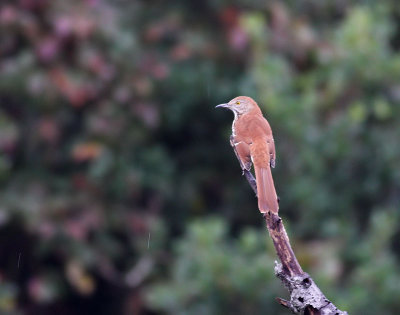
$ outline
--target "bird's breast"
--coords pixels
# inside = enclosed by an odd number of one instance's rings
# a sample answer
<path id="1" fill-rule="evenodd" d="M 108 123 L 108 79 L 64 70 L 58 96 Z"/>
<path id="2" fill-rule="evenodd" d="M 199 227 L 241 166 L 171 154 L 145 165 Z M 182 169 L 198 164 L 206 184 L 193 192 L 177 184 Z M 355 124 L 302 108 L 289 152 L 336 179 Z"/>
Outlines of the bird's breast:
<path id="1" fill-rule="evenodd" d="M 249 144 L 253 142 L 255 138 L 256 138 L 263 135 L 257 133 L 257 130 L 254 130 L 252 122 L 252 120 L 247 117 L 243 116 L 237 118 L 233 121 L 232 130 L 234 136 L 240 138 L 242 142 L 243 141 Z"/>

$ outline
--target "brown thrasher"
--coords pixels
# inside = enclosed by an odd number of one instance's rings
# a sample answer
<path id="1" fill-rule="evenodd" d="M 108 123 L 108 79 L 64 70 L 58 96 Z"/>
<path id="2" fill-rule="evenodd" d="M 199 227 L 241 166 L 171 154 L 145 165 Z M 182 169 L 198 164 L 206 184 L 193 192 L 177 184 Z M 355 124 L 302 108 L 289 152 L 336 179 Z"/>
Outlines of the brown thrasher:
<path id="1" fill-rule="evenodd" d="M 216 106 L 230 109 L 234 114 L 234 119 L 232 129 L 231 143 L 236 153 L 239 158 L 242 170 L 250 171 L 253 162 L 257 186 L 258 206 L 261 213 L 265 213 L 269 211 L 277 213 L 279 208 L 277 195 L 275 189 L 271 171 L 271 167 L 275 168 L 275 146 L 271 128 L 268 122 L 263 116 L 261 111 L 258 105 L 252 98 L 244 96 L 238 96 L 227 103 Z"/>

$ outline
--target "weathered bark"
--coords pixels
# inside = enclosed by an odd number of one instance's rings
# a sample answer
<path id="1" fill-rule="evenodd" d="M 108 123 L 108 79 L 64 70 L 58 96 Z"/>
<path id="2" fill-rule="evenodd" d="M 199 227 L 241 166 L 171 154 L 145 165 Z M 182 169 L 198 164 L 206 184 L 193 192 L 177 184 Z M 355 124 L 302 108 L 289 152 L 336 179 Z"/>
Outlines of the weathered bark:
<path id="1" fill-rule="evenodd" d="M 275 262 L 275 274 L 282 282 L 289 292 L 290 296 L 290 301 L 279 298 L 276 299 L 280 304 L 290 309 L 293 313 L 300 314 L 317 314 L 326 315 L 330 314 L 345 315 L 347 312 L 339 310 L 333 303 L 329 301 L 317 286 L 311 277 L 306 273 L 302 269 L 291 247 L 290 242 L 282 221 L 278 214 L 268 212 L 263 215 L 270 235 L 277 253 L 280 263 Z M 250 171 L 244 170 L 243 173 L 248 181 L 253 190 L 257 195 L 257 190 L 255 178 Z"/>

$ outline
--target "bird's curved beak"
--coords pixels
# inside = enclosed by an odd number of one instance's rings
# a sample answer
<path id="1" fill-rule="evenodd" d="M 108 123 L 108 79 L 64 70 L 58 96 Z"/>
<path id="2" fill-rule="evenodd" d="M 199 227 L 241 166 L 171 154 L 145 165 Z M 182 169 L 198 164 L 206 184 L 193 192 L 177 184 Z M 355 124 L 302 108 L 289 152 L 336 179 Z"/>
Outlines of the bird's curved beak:
<path id="1" fill-rule="evenodd" d="M 224 104 L 220 104 L 215 107 L 216 108 L 222 108 L 220 107 L 225 108 L 229 108 L 229 104 L 227 103 L 222 103 Z"/>

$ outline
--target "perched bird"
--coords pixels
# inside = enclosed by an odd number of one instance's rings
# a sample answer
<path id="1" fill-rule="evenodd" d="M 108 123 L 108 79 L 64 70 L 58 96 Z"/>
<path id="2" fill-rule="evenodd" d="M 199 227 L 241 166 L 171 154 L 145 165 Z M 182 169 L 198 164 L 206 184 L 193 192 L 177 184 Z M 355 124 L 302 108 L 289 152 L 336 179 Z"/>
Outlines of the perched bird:
<path id="1" fill-rule="evenodd" d="M 279 208 L 277 196 L 272 176 L 271 169 L 275 167 L 275 146 L 271 128 L 267 120 L 264 118 L 260 109 L 256 102 L 252 98 L 245 96 L 239 96 L 226 103 L 216 106 L 230 109 L 234 114 L 234 119 L 232 127 L 232 131 L 231 142 L 240 161 L 241 167 L 243 171 L 250 171 L 252 163 L 254 166 L 254 170 L 256 178 L 258 202 L 258 206 L 261 213 L 265 213 L 269 211 L 277 213 Z"/>

